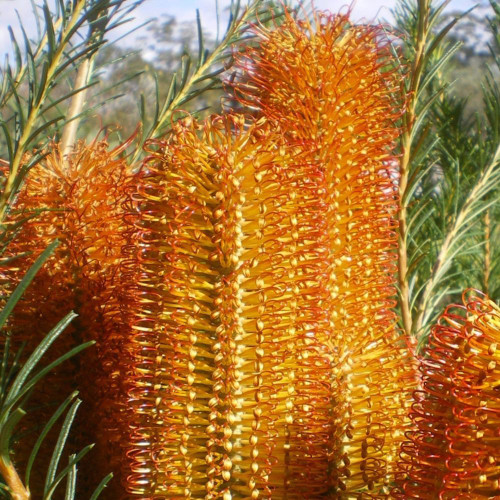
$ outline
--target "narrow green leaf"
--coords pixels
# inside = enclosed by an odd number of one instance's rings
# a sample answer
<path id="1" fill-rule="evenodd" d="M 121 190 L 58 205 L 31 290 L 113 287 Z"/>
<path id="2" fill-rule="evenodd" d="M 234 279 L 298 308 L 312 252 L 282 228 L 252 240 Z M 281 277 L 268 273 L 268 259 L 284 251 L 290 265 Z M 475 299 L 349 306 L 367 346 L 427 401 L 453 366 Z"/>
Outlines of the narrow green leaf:
<path id="1" fill-rule="evenodd" d="M 439 45 L 452 28 L 457 24 L 457 22 L 469 14 L 473 9 L 474 11 L 475 5 L 473 7 L 462 13 L 446 25 L 435 37 L 432 42 L 429 46 L 426 52 L 426 57 L 429 57 Z"/>
<path id="2" fill-rule="evenodd" d="M 27 144 L 31 144 L 37 137 L 53 125 L 60 121 L 64 119 L 64 115 L 59 115 L 46 122 L 41 125 L 36 129 L 33 132 L 29 137 L 27 143 Z"/>
<path id="3" fill-rule="evenodd" d="M 37 39 L 41 39 L 43 35 L 42 36 L 41 22 L 38 8 L 35 2 L 35 0 L 30 0 L 31 7 L 33 16 L 34 17 L 37 29 Z"/>
<path id="4" fill-rule="evenodd" d="M 183 89 L 186 85 L 189 75 L 189 71 L 191 63 L 191 59 L 188 54 L 184 54 L 181 59 L 181 80 L 180 89 Z"/>
<path id="5" fill-rule="evenodd" d="M 442 69 L 445 64 L 451 60 L 451 59 L 456 53 L 462 44 L 458 42 L 450 47 L 434 64 L 428 71 L 420 86 L 419 92 L 422 92 L 430 83 L 434 78 L 437 73 Z"/>
<path id="6" fill-rule="evenodd" d="M 47 79 L 49 67 L 47 60 L 42 63 L 41 69 L 38 88 L 38 91 L 35 98 L 34 102 L 36 103 L 40 103 L 47 86 Z"/>
<path id="7" fill-rule="evenodd" d="M 32 353 L 18 374 L 11 387 L 6 397 L 5 404 L 8 405 L 13 399 L 17 397 L 29 375 L 33 370 L 47 350 L 73 319 L 77 316 L 74 312 L 70 312 L 53 328 Z"/>
<path id="8" fill-rule="evenodd" d="M 102 480 L 94 491 L 90 498 L 90 500 L 97 500 L 97 499 L 108 484 L 113 477 L 113 473 L 110 473 L 102 479 Z"/>
<path id="9" fill-rule="evenodd" d="M 419 111 L 418 115 L 411 132 L 411 140 L 413 141 L 415 136 L 419 131 L 422 124 L 426 118 L 428 112 L 432 105 L 436 100 L 444 91 L 446 87 L 442 87 L 432 94 L 426 101 L 422 106 Z"/>
<path id="10" fill-rule="evenodd" d="M 29 485 L 32 468 L 38 453 L 43 442 L 48 434 L 62 414 L 66 411 L 67 407 L 71 404 L 78 394 L 76 390 L 60 405 L 51 417 L 44 427 L 37 440 L 32 450 L 27 463 L 25 473 L 25 483 L 28 487 Z"/>
<path id="11" fill-rule="evenodd" d="M 165 102 L 164 110 L 168 108 L 174 99 L 177 93 L 177 75 L 175 72 L 172 76 L 172 77 Z"/>
<path id="12" fill-rule="evenodd" d="M 4 417 L 6 412 L 28 393 L 32 390 L 35 385 L 46 375 L 56 367 L 68 359 L 76 355 L 87 348 L 95 344 L 95 341 L 89 341 L 74 348 L 58 358 L 38 372 L 33 378 L 28 381 L 18 393 L 9 403 L 9 405 L 4 408 L 0 417 L 0 422 Z"/>
<path id="13" fill-rule="evenodd" d="M 0 454 L 2 457 L 4 462 L 9 463 L 10 461 L 10 443 L 14 429 L 18 423 L 26 414 L 26 412 L 20 408 L 17 408 L 7 419 L 0 429 Z"/>
<path id="14" fill-rule="evenodd" d="M 196 69 L 197 71 L 204 63 L 206 58 L 205 55 L 204 47 L 203 34 L 200 15 L 199 9 L 196 9 L 196 21 L 197 25 L 198 45 L 198 57 Z"/>
<path id="15" fill-rule="evenodd" d="M 5 380 L 6 384 L 2 389 L 2 404 L 5 396 L 7 384 L 12 380 L 21 367 L 21 357 L 24 351 L 27 342 L 23 342 L 18 348 L 14 356 L 12 363 L 8 372 Z"/>
<path id="16" fill-rule="evenodd" d="M 74 500 L 76 493 L 76 484 L 77 470 L 76 463 L 77 465 L 76 459 L 76 455 L 72 454 L 69 458 L 69 462 L 73 464 L 72 465 L 68 472 L 68 476 L 66 485 L 65 500 Z"/>
<path id="17" fill-rule="evenodd" d="M 194 81 L 195 86 L 196 85 L 208 79 L 213 80 L 226 70 L 224 67 L 222 67 L 206 74 L 204 74 L 198 78 L 197 77 Z"/>
<path id="18" fill-rule="evenodd" d="M 92 55 L 104 42 L 95 42 L 95 43 L 82 46 L 85 47 L 67 59 L 64 63 L 60 64 L 54 74 L 54 79 L 57 79 L 69 66 L 75 62 L 79 64 L 81 60 Z"/>
<path id="19" fill-rule="evenodd" d="M 24 292 L 34 278 L 36 274 L 58 245 L 59 244 L 58 240 L 54 240 L 42 253 L 28 271 L 9 298 L 6 304 L 0 314 L 0 329 L 3 328 L 8 317 Z"/>
<path id="20" fill-rule="evenodd" d="M 2 354 L 2 359 L 0 369 L 0 387 L 2 399 L 5 392 L 5 388 L 8 382 L 7 377 L 7 371 L 8 363 L 10 355 L 10 351 L 11 339 L 8 331 L 5 336 L 5 340 L 3 341 Z"/>
<path id="21" fill-rule="evenodd" d="M 54 28 L 52 20 L 52 16 L 48 5 L 46 0 L 44 0 L 44 3 L 42 7 L 44 17 L 45 25 L 45 32 L 47 36 L 48 50 L 49 58 L 51 59 L 53 55 L 57 51 L 55 36 Z"/>
<path id="22" fill-rule="evenodd" d="M 49 464 L 46 477 L 44 491 L 44 498 L 49 499 L 51 495 L 51 489 L 55 488 L 54 484 L 56 479 L 57 469 L 72 425 L 78 409 L 82 401 L 80 399 L 76 399 L 72 404 L 64 420 L 53 452 Z"/>
<path id="23" fill-rule="evenodd" d="M 8 30 L 13 47 L 16 60 L 16 66 L 18 70 L 22 67 L 22 58 L 21 51 L 11 26 L 8 26 Z"/>
<path id="24" fill-rule="evenodd" d="M 9 163 L 11 163 L 14 157 L 14 149 L 10 132 L 5 121 L 1 120 L 1 117 L 0 119 L 0 126 L 2 129 L 3 134 L 5 139 L 6 147 L 7 145 L 8 159 Z"/>
<path id="25" fill-rule="evenodd" d="M 51 500 L 52 496 L 60 482 L 64 479 L 74 465 L 78 463 L 95 445 L 91 444 L 82 449 L 69 463 L 67 467 L 64 468 L 54 480 L 47 493 L 44 495 L 43 500 Z"/>

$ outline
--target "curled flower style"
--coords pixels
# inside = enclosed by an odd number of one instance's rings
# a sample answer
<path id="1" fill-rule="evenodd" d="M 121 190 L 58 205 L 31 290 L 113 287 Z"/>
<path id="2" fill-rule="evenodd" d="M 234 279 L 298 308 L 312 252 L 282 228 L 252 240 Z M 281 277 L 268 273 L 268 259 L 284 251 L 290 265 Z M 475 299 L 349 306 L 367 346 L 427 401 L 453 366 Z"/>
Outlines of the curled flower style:
<path id="1" fill-rule="evenodd" d="M 9 325 L 15 342 L 27 342 L 25 352 L 30 352 L 70 309 L 76 311 L 79 315 L 49 353 L 53 360 L 83 341 L 95 340 L 98 344 L 73 361 L 61 365 L 34 395 L 33 406 L 42 408 L 28 413 L 28 417 L 38 422 L 46 421 L 54 410 L 51 404 L 66 396 L 77 386 L 85 403 L 80 411 L 80 430 L 82 442 L 86 444 L 97 441 L 107 449 L 116 444 L 113 434 L 116 409 L 112 406 L 124 397 L 117 398 L 124 363 L 119 346 L 123 334 L 120 298 L 124 293 L 117 278 L 122 257 L 123 236 L 122 232 L 124 208 L 127 198 L 128 167 L 121 154 L 127 145 L 110 150 L 105 141 L 88 144 L 79 143 L 71 155 L 64 160 L 57 145 L 53 145 L 45 158 L 33 168 L 19 194 L 10 224 L 19 228 L 8 248 L 9 254 L 16 258 L 3 267 L 1 277 L 4 291 L 8 292 L 14 289 L 30 266 L 42 251 L 57 238 L 60 242 L 56 250 L 39 272 L 14 311 Z M 102 470 L 109 470 L 109 455 L 99 451 L 96 455 L 103 457 Z M 30 489 L 38 491 L 35 477 Z M 100 481 L 93 473 L 92 481 Z M 26 421 L 27 428 L 34 423 Z"/>
<path id="2" fill-rule="evenodd" d="M 448 307 L 432 330 L 428 345 L 419 361 L 421 376 L 420 389 L 414 393 L 414 401 L 411 411 L 413 428 L 402 448 L 401 460 L 405 475 L 394 495 L 401 498 L 430 499 L 438 498 L 445 500 L 458 499 L 495 498 L 500 495 L 500 356 L 497 347 L 500 340 L 500 310 L 494 302 L 478 294 L 464 295 L 462 306 L 454 305 Z"/>
<path id="3" fill-rule="evenodd" d="M 231 83 L 235 97 L 254 114 L 277 124 L 283 132 L 285 142 L 304 151 L 308 162 L 315 164 L 323 183 L 324 229 L 329 248 L 327 255 L 330 299 L 321 305 L 329 314 L 331 343 L 336 363 L 333 385 L 335 425 L 330 463 L 330 490 L 340 497 L 351 497 L 356 494 L 387 496 L 395 473 L 397 450 L 409 422 L 406 416 L 406 396 L 414 384 L 411 351 L 395 330 L 394 295 L 397 196 L 396 187 L 398 174 L 392 152 L 399 131 L 396 126 L 398 112 L 394 100 L 399 84 L 397 75 L 387 68 L 393 67 L 380 27 L 352 26 L 347 16 L 315 13 L 313 21 L 298 21 L 287 15 L 284 23 L 275 29 L 255 28 L 258 43 L 237 56 L 242 77 Z"/>

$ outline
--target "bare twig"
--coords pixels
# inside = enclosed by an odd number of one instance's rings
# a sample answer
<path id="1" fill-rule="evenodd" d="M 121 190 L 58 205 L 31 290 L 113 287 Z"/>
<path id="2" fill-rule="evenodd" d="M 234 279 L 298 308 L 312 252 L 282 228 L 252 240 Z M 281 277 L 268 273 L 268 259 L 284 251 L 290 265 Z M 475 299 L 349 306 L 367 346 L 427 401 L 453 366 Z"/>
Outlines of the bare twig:
<path id="1" fill-rule="evenodd" d="M 488 209 L 485 214 L 485 245 L 484 268 L 484 290 L 485 294 L 489 296 L 489 284 L 491 272 L 491 223 L 490 210 Z"/>
<path id="2" fill-rule="evenodd" d="M 75 90 L 82 89 L 77 93 L 73 95 L 68 112 L 67 120 L 68 122 L 64 128 L 61 140 L 61 151 L 64 158 L 72 151 L 76 138 L 77 129 L 80 121 L 78 117 L 82 112 L 88 89 L 84 88 L 87 85 L 92 73 L 94 59 L 91 57 L 82 61 L 78 69 L 74 86 Z"/>

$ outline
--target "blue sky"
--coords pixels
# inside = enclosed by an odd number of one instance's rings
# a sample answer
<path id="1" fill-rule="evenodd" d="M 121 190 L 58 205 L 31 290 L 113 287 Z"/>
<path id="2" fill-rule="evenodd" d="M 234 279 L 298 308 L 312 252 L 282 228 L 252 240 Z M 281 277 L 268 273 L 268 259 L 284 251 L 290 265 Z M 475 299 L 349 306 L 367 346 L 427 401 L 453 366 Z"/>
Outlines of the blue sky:
<path id="1" fill-rule="evenodd" d="M 137 16 L 144 20 L 153 15 L 157 15 L 160 13 L 167 13 L 173 15 L 180 20 L 189 20 L 194 19 L 196 9 L 200 10 L 204 26 L 209 29 L 215 30 L 216 21 L 215 12 L 215 0 L 146 0 L 144 4 L 138 9 Z M 354 2 L 353 16 L 355 20 L 365 19 L 369 20 L 373 20 L 374 18 L 390 20 L 391 18 L 390 10 L 396 4 L 396 0 L 358 0 Z M 314 0 L 316 8 L 337 11 L 351 2 L 343 0 Z M 483 3 L 485 0 L 451 0 L 448 10 L 466 10 L 478 3 Z M 219 0 L 219 5 L 221 10 L 230 3 L 230 0 Z M 246 0 L 242 0 L 243 5 Z"/>
<path id="2" fill-rule="evenodd" d="M 137 25 L 151 18 L 166 14 L 174 15 L 180 21 L 194 20 L 196 8 L 200 10 L 204 29 L 215 34 L 216 29 L 215 0 L 145 0 L 135 13 Z M 10 43 L 7 29 L 8 25 L 18 26 L 15 9 L 18 10 L 28 34 L 35 33 L 35 26 L 32 20 L 30 0 L 0 0 L 0 56 L 9 51 Z M 354 2 L 353 16 L 354 20 L 372 20 L 377 19 L 391 21 L 390 9 L 395 6 L 396 0 L 358 0 Z M 337 11 L 349 3 L 344 0 L 315 0 L 316 7 L 333 11 Z M 484 4 L 485 0 L 451 0 L 448 10 L 465 10 L 480 2 Z M 229 4 L 231 0 L 218 0 L 221 12 Z M 225 18 L 221 23 L 221 31 L 225 28 Z M 242 0 L 243 5 L 246 0 Z"/>

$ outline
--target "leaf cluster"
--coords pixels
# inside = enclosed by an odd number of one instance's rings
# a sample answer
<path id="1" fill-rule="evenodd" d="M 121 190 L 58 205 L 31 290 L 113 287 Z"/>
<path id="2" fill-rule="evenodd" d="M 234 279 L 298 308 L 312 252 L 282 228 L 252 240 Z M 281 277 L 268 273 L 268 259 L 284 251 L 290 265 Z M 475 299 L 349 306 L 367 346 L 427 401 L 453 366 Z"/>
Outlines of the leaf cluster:
<path id="1" fill-rule="evenodd" d="M 460 48 L 460 44 L 447 41 L 447 35 L 466 13 L 437 28 L 439 20 L 446 3 L 436 4 L 422 0 L 418 2 L 402 2 L 396 13 L 397 24 L 404 36 L 403 56 L 410 68 L 405 80 L 405 92 L 410 95 L 408 109 L 403 117 L 402 156 L 402 182 L 400 193 L 402 202 L 400 253 L 407 266 L 400 266 L 400 309 L 406 313 L 405 331 L 423 341 L 444 305 L 458 298 L 464 289 L 470 287 L 481 289 L 498 301 L 498 222 L 500 167 L 498 122 L 500 118 L 498 82 L 493 73 L 499 69 L 490 69 L 483 84 L 484 111 L 472 117 L 467 113 L 466 99 L 457 97 L 452 86 L 460 84 L 447 81 L 450 61 Z M 490 20 L 493 33 L 498 23 L 498 4 L 491 1 L 495 18 Z M 498 65 L 498 48 L 497 42 L 490 50 Z"/>
<path id="2" fill-rule="evenodd" d="M 12 445 L 16 438 L 16 430 L 26 413 L 25 409 L 34 390 L 43 380 L 45 376 L 67 360 L 94 344 L 90 342 L 79 345 L 42 367 L 40 366 L 45 354 L 76 315 L 71 312 L 56 325 L 36 348 L 22 363 L 24 346 L 12 353 L 12 339 L 8 327 L 9 316 L 38 271 L 59 243 L 55 241 L 41 254 L 10 296 L 0 314 L 0 327 L 3 331 L 2 353 L 0 368 L 0 473 L 4 481 L 1 491 L 15 498 L 24 499 L 30 498 L 30 477 L 42 444 L 52 429 L 59 425 L 58 437 L 47 467 L 43 496 L 44 500 L 52 499 L 59 486 L 65 483 L 65 499 L 74 499 L 76 489 L 77 463 L 93 448 L 90 444 L 77 453 L 68 455 L 68 465 L 61 465 L 68 436 L 78 408 L 81 403 L 75 391 L 64 400 L 45 424 L 33 447 L 26 466 L 23 479 L 20 478 L 12 459 Z M 94 493 L 92 498 L 96 498 L 111 478 L 107 476 Z"/>

